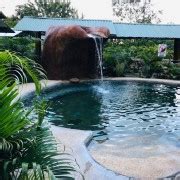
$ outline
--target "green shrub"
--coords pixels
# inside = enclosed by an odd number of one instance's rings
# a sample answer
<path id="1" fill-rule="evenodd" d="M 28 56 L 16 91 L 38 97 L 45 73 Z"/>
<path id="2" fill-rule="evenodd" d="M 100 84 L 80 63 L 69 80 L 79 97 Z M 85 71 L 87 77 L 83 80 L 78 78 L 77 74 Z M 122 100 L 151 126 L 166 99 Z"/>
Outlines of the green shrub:
<path id="1" fill-rule="evenodd" d="M 130 53 L 124 49 L 121 49 L 121 45 L 116 45 L 110 43 L 109 42 L 104 50 L 104 56 L 103 54 L 104 60 L 104 64 L 103 64 L 105 71 L 105 75 L 110 76 L 118 76 L 117 73 L 117 71 L 119 64 L 123 63 L 125 67 L 124 68 L 128 66 L 131 61 L 131 53 Z"/>
<path id="2" fill-rule="evenodd" d="M 175 79 L 180 80 L 180 67 L 176 66 L 173 66 L 170 70 L 170 72 L 174 78 Z"/>
<path id="3" fill-rule="evenodd" d="M 117 63 L 115 68 L 116 72 L 116 75 L 119 77 L 124 76 L 125 70 L 125 64 L 123 63 Z"/>
<path id="4" fill-rule="evenodd" d="M 160 44 L 164 43 L 168 45 L 168 49 L 166 58 L 168 59 L 172 59 L 173 55 L 173 41 L 169 40 L 168 41 L 162 40 L 152 40 L 142 39 L 134 40 L 130 40 L 126 39 L 128 40 L 110 40 L 106 45 L 104 51 L 104 63 L 105 75 L 110 76 L 119 76 L 118 71 L 122 73 L 122 65 L 118 65 L 124 62 L 124 75 L 130 74 L 134 75 L 135 74 L 144 77 L 151 77 L 156 74 L 158 75 L 156 76 L 167 77 L 163 74 L 169 72 L 169 64 L 163 64 L 162 58 L 158 58 L 158 44 Z M 168 77 L 170 77 L 169 74 Z"/>
<path id="5" fill-rule="evenodd" d="M 21 55 L 29 58 L 34 60 L 35 58 L 35 40 L 28 37 L 27 38 L 25 37 L 1 37 L 0 40 L 0 50 L 4 50 L 8 49 L 10 51 L 15 52 Z"/>

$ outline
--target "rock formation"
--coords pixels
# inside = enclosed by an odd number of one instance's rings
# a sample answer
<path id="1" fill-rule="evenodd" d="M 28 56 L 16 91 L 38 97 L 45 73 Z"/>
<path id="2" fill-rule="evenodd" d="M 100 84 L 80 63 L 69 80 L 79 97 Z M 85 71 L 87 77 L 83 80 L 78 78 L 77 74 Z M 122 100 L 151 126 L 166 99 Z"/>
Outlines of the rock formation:
<path id="1" fill-rule="evenodd" d="M 97 65 L 98 67 L 98 60 L 96 54 L 95 56 L 96 50 L 95 43 L 93 39 L 88 36 L 88 34 L 92 34 L 103 38 L 107 38 L 110 34 L 108 29 L 104 27 L 99 27 L 95 28 L 89 27 L 83 27 L 75 25 L 70 26 L 66 26 L 52 27 L 47 31 L 43 49 L 42 58 L 42 64 L 47 73 L 48 79 L 60 80 L 65 80 L 73 78 L 77 78 L 81 79 L 88 78 L 96 78 L 98 74 Z"/>

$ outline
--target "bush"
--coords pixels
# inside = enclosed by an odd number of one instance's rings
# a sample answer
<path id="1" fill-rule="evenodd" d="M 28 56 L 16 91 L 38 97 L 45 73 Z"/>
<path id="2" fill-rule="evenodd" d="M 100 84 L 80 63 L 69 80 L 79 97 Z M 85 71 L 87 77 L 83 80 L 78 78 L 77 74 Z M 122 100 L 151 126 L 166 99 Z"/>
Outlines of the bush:
<path id="1" fill-rule="evenodd" d="M 22 55 L 23 56 L 25 56 L 31 59 L 35 59 L 35 40 L 32 39 L 28 37 L 29 38 L 21 37 L 12 37 L 14 38 L 6 37 L 1 37 L 0 40 L 0 50 L 4 50 L 9 49 L 7 50 L 12 51 Z"/>
<path id="2" fill-rule="evenodd" d="M 117 76 L 122 77 L 120 76 L 124 76 L 125 70 L 125 64 L 123 63 L 117 63 L 115 68 Z"/>
<path id="3" fill-rule="evenodd" d="M 119 76 L 121 73 L 120 74 L 116 72 L 122 71 L 120 70 L 124 69 L 124 72 L 129 65 L 132 60 L 131 59 L 131 53 L 125 49 L 121 49 L 121 47 L 120 45 L 114 46 L 116 45 L 112 43 L 108 43 L 104 51 L 104 56 L 103 54 L 104 60 L 104 66 L 105 72 L 104 74 L 108 76 Z"/>
<path id="4" fill-rule="evenodd" d="M 142 77 L 147 77 L 149 78 L 155 76 L 164 78 L 171 77 L 170 73 L 166 75 L 164 74 L 169 73 L 170 64 L 165 64 L 162 59 L 157 56 L 158 44 L 160 44 L 164 43 L 168 45 L 168 49 L 166 58 L 168 59 L 172 59 L 173 55 L 173 41 L 169 40 L 167 41 L 153 40 L 139 39 L 137 40 L 111 40 L 107 43 L 105 48 L 104 51 L 104 66 L 105 72 L 103 73 L 107 76 L 120 76 L 129 74 L 134 76 L 134 75 Z"/>
<path id="5" fill-rule="evenodd" d="M 172 66 L 171 70 L 170 68 L 170 73 L 171 73 L 174 79 L 180 80 L 180 67 L 176 66 Z"/>

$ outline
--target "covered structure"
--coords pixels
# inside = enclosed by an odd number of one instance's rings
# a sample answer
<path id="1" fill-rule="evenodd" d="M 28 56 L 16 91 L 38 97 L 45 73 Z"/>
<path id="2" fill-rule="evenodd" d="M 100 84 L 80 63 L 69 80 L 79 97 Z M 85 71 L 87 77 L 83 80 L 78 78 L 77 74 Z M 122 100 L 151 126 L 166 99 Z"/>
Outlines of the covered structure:
<path id="1" fill-rule="evenodd" d="M 142 38 L 161 39 L 167 39 L 174 40 L 174 60 L 180 60 L 180 25 L 162 24 L 137 24 L 119 23 L 114 23 L 114 25 L 116 32 L 116 38 L 127 38 L 131 39 Z"/>
<path id="2" fill-rule="evenodd" d="M 0 33 L 0 37 L 13 37 L 20 36 L 22 33 L 22 31 L 14 31 L 13 33 L 11 32 L 12 33 L 6 32 L 2 32 Z"/>
<path id="3" fill-rule="evenodd" d="M 40 39 L 39 40 L 36 45 L 36 54 L 40 56 L 41 54 L 41 40 L 42 36 L 44 36 L 46 31 L 52 26 L 57 26 L 78 25 L 88 27 L 105 27 L 109 29 L 110 30 L 110 34 L 109 38 L 117 38 L 121 39 L 126 38 L 133 39 L 137 38 L 162 39 L 169 39 L 174 40 L 174 60 L 180 60 L 180 25 L 162 24 L 154 25 L 156 24 L 136 24 L 116 23 L 112 22 L 114 21 L 108 20 L 99 20 L 75 19 L 53 18 L 48 18 L 28 17 L 24 17 L 24 18 L 20 20 L 14 29 L 20 31 L 31 33 L 35 33 L 35 36 Z"/>

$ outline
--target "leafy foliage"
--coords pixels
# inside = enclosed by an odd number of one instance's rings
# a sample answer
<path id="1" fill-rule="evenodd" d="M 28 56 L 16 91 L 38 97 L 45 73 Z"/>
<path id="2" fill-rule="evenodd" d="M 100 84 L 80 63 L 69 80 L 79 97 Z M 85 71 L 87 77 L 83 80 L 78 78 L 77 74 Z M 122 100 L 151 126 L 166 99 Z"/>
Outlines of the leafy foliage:
<path id="1" fill-rule="evenodd" d="M 10 17 L 8 17 L 4 20 L 5 24 L 6 24 L 10 27 L 12 28 L 17 24 L 18 20 L 19 19 L 15 16 L 13 15 Z"/>
<path id="2" fill-rule="evenodd" d="M 104 72 L 106 76 L 123 76 L 128 75 L 142 77 L 148 77 L 165 78 L 176 79 L 179 77 L 177 71 L 173 69 L 178 69 L 175 64 L 171 63 L 170 59 L 171 60 L 173 56 L 173 41 L 169 40 L 152 40 L 140 39 L 138 40 L 112 40 L 108 42 L 105 48 L 104 53 Z M 167 53 L 166 60 L 163 59 L 158 57 L 157 53 L 158 49 L 158 44 L 162 44 L 163 43 L 167 44 L 168 48 Z"/>
<path id="3" fill-rule="evenodd" d="M 49 179 L 64 178 L 73 179 L 74 174 L 77 173 L 78 166 L 77 166 L 76 162 L 70 154 L 64 152 L 63 146 L 57 145 L 56 141 L 51 132 L 48 126 L 46 126 L 37 131 L 35 127 L 33 128 L 29 128 L 28 133 L 23 131 L 15 136 L 17 139 L 23 136 L 24 137 L 22 146 L 18 150 L 18 156 L 13 156 L 7 160 L 5 158 L 3 163 L 4 173 L 2 174 L 11 179 Z M 27 136 L 31 137 L 29 141 L 27 141 Z M 14 152 L 15 147 L 12 147 Z"/>
<path id="4" fill-rule="evenodd" d="M 35 39 L 27 37 L 12 37 L 14 38 L 8 37 L 0 37 L 0 49 L 3 51 L 7 50 L 7 49 L 12 52 L 12 51 L 18 53 L 22 55 L 20 56 L 24 56 L 29 58 L 30 59 L 35 59 Z"/>
<path id="5" fill-rule="evenodd" d="M 104 54 L 104 61 L 105 74 L 109 75 L 110 76 L 124 76 L 125 73 L 127 69 L 127 67 L 131 61 L 131 52 L 127 51 L 125 50 L 127 49 L 121 49 L 120 46 L 114 45 L 110 43 L 109 43 L 105 49 Z"/>
<path id="6" fill-rule="evenodd" d="M 27 116 L 22 107 L 22 105 L 18 100 L 18 99 L 12 102 L 12 98 L 13 99 L 17 98 L 18 93 L 16 85 L 16 83 L 14 83 L 8 87 L 6 86 L 8 81 L 4 80 L 2 80 L 0 86 L 1 91 L 0 92 L 1 105 L 0 112 L 0 137 L 3 138 L 7 138 L 18 132 L 20 130 L 25 126 L 28 125 L 29 121 L 27 120 Z"/>
<path id="7" fill-rule="evenodd" d="M 41 66 L 27 58 L 18 56 L 14 53 L 7 51 L 5 51 L 0 53 L 0 83 L 0 132 L 0 179 L 22 179 L 26 180 L 30 179 L 39 180 L 46 179 L 67 178 L 73 179 L 74 175 L 74 172 L 77 172 L 77 165 L 75 160 L 69 154 L 65 154 L 62 147 L 60 151 L 60 149 L 56 142 L 56 141 L 51 132 L 47 122 L 43 122 L 43 118 L 46 112 L 47 106 L 45 102 L 43 102 L 38 105 L 38 120 L 30 121 L 29 118 L 29 114 L 32 110 L 26 110 L 23 105 L 19 97 L 17 86 L 19 83 L 26 82 L 27 78 L 27 73 L 35 83 L 37 92 L 39 95 L 41 88 L 40 79 L 46 77 Z"/>
<path id="8" fill-rule="evenodd" d="M 17 13 L 17 17 L 21 18 L 25 16 L 29 16 L 44 17 L 53 17 L 70 18 L 78 18 L 78 15 L 77 10 L 71 7 L 71 3 L 69 2 L 58 0 L 60 1 L 55 1 L 39 0 L 35 0 L 34 3 L 29 1 L 27 4 L 17 6 L 16 13 Z"/>
<path id="9" fill-rule="evenodd" d="M 125 63 L 117 63 L 115 68 L 117 76 L 124 76 L 125 67 Z"/>
<path id="10" fill-rule="evenodd" d="M 4 79 L 8 77 L 12 79 L 17 80 L 23 83 L 26 83 L 27 81 L 27 77 L 26 73 L 32 79 L 35 84 L 37 93 L 39 94 L 41 90 L 41 84 L 39 80 L 44 79 L 46 79 L 46 76 L 44 71 L 42 67 L 34 61 L 25 57 L 19 57 L 15 52 L 4 51 L 0 52 L 0 68 L 5 72 L 0 75 L 2 76 L 0 79 Z"/>
<path id="11" fill-rule="evenodd" d="M 36 117 L 38 117 L 37 120 L 38 118 L 37 123 L 37 128 L 40 129 L 42 125 L 44 118 L 46 114 L 46 112 L 48 108 L 49 105 L 48 105 L 47 101 L 43 99 L 39 101 L 38 99 L 34 102 L 35 110 L 35 111 L 38 116 Z"/>
<path id="12" fill-rule="evenodd" d="M 175 79 L 180 80 L 180 66 L 171 66 L 169 69 L 169 70 L 172 75 L 174 80 Z"/>

